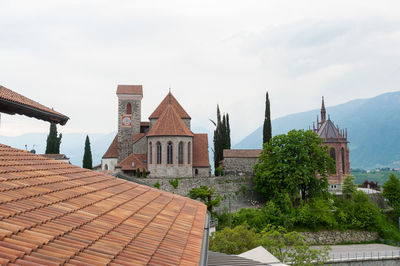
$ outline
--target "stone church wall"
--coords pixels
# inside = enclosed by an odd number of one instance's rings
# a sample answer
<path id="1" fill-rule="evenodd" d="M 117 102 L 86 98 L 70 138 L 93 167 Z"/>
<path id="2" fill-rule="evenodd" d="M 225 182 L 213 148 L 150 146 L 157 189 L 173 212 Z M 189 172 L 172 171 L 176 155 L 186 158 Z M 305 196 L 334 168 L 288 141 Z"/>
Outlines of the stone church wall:
<path id="1" fill-rule="evenodd" d="M 241 158 L 224 158 L 223 165 L 224 173 L 227 175 L 252 175 L 253 171 L 253 168 L 258 159 L 259 158 L 251 158 L 243 157 Z"/>
<path id="2" fill-rule="evenodd" d="M 136 154 L 143 154 L 147 153 L 147 141 L 146 137 L 142 137 L 141 139 L 134 143 L 133 148 L 133 153 Z"/>

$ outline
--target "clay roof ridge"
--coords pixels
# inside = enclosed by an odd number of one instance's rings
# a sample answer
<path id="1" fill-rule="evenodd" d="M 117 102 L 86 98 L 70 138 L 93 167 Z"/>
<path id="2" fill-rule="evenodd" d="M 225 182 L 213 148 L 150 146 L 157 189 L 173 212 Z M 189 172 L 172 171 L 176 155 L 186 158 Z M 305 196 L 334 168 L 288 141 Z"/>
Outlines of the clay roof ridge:
<path id="1" fill-rule="evenodd" d="M 182 120 L 177 113 L 173 105 L 169 103 L 155 124 L 150 130 L 147 135 L 148 136 L 166 135 L 171 136 L 193 136 L 193 134 L 186 126 Z"/>
<path id="2" fill-rule="evenodd" d="M 173 105 L 177 110 L 177 112 L 180 117 L 180 118 L 191 119 L 187 112 L 186 112 L 176 99 L 170 91 L 167 95 L 161 102 L 149 117 L 149 119 L 155 119 L 160 117 L 166 108 L 169 104 Z"/>

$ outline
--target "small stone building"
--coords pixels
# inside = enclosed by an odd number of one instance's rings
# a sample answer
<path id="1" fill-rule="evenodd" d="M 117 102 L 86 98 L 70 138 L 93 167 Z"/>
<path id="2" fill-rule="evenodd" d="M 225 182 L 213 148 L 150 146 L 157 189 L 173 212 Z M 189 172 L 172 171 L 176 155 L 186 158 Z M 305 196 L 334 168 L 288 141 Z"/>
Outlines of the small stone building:
<path id="1" fill-rule="evenodd" d="M 141 101 L 143 97 L 142 85 L 119 85 L 117 89 L 118 103 L 118 133 L 102 158 L 102 170 L 117 170 L 129 175 L 136 175 L 136 170 L 145 171 L 151 177 L 177 177 L 210 176 L 210 169 L 208 153 L 208 138 L 207 134 L 201 134 L 193 133 L 190 128 L 191 118 L 175 98 L 170 91 L 167 95 L 150 116 L 148 121 L 141 121 Z"/>
<path id="2" fill-rule="evenodd" d="M 346 176 L 351 174 L 350 170 L 349 147 L 348 149 L 347 129 L 341 129 L 331 121 L 330 116 L 326 120 L 326 111 L 324 102 L 324 98 L 322 96 L 321 116 L 321 120 L 320 122 L 317 115 L 317 125 L 315 128 L 315 122 L 313 125 L 313 130 L 322 140 L 323 144 L 329 146 L 329 153 L 331 157 L 335 161 L 336 173 L 328 177 L 328 181 L 330 186 L 330 191 L 336 193 L 341 193 L 342 185 L 344 180 Z"/>
<path id="3" fill-rule="evenodd" d="M 225 174 L 230 175 L 253 175 L 253 168 L 259 157 L 262 150 L 260 149 L 223 149 L 223 159 L 222 163 Z"/>

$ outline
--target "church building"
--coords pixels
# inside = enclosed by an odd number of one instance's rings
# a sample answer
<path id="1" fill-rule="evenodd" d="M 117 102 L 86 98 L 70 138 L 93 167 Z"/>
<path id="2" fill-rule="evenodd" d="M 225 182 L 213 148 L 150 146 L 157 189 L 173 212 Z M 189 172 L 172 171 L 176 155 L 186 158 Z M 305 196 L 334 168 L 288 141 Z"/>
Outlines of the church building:
<path id="1" fill-rule="evenodd" d="M 350 169 L 349 150 L 348 145 L 347 133 L 347 129 L 341 129 L 331 121 L 330 116 L 326 120 L 326 111 L 324 102 L 324 98 L 322 96 L 321 116 L 321 120 L 320 122 L 317 115 L 317 127 L 313 122 L 313 130 L 322 140 L 323 144 L 329 146 L 329 153 L 332 159 L 334 159 L 336 168 L 336 173 L 333 175 L 328 177 L 329 187 L 330 185 L 330 191 L 336 193 L 341 193 L 342 185 L 344 180 L 346 176 L 351 174 Z"/>
<path id="2" fill-rule="evenodd" d="M 208 138 L 207 134 L 200 134 L 191 132 L 191 118 L 175 98 L 170 91 L 167 95 L 150 116 L 148 121 L 141 121 L 141 101 L 143 97 L 143 90 L 141 85 L 118 85 L 117 91 L 118 103 L 118 132 L 110 146 L 103 156 L 101 165 L 102 170 L 117 171 L 121 171 L 125 174 L 130 175 L 136 175 L 137 168 L 151 177 L 177 177 L 210 176 L 210 169 L 208 151 Z"/>

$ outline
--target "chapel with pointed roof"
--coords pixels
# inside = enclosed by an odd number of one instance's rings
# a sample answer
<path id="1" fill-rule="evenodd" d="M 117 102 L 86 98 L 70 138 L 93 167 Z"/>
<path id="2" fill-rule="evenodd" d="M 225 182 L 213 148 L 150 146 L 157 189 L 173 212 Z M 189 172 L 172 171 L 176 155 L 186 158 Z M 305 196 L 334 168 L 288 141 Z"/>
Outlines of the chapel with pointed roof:
<path id="1" fill-rule="evenodd" d="M 125 174 L 130 175 L 136 175 L 137 168 L 145 172 L 152 177 L 177 177 L 210 176 L 210 169 L 208 153 L 208 138 L 207 134 L 203 134 L 193 133 L 190 126 L 191 122 L 191 118 L 176 99 L 170 91 L 149 117 L 149 121 L 141 121 L 141 101 L 143 97 L 143 90 L 141 85 L 118 85 L 117 91 L 118 103 L 118 132 L 108 149 L 102 158 L 102 170 L 117 171 L 121 171 Z"/>
<path id="2" fill-rule="evenodd" d="M 317 115 L 317 124 L 313 123 L 313 132 L 317 133 L 322 140 L 323 144 L 329 146 L 329 153 L 332 159 L 335 161 L 336 173 L 328 177 L 328 181 L 330 186 L 330 191 L 335 192 L 341 191 L 341 187 L 346 176 L 351 174 L 350 169 L 349 150 L 348 145 L 347 133 L 347 129 L 340 129 L 338 125 L 335 126 L 334 122 L 331 120 L 329 114 L 326 120 L 326 110 L 324 101 L 324 97 L 322 97 L 321 114 L 321 122 Z"/>

